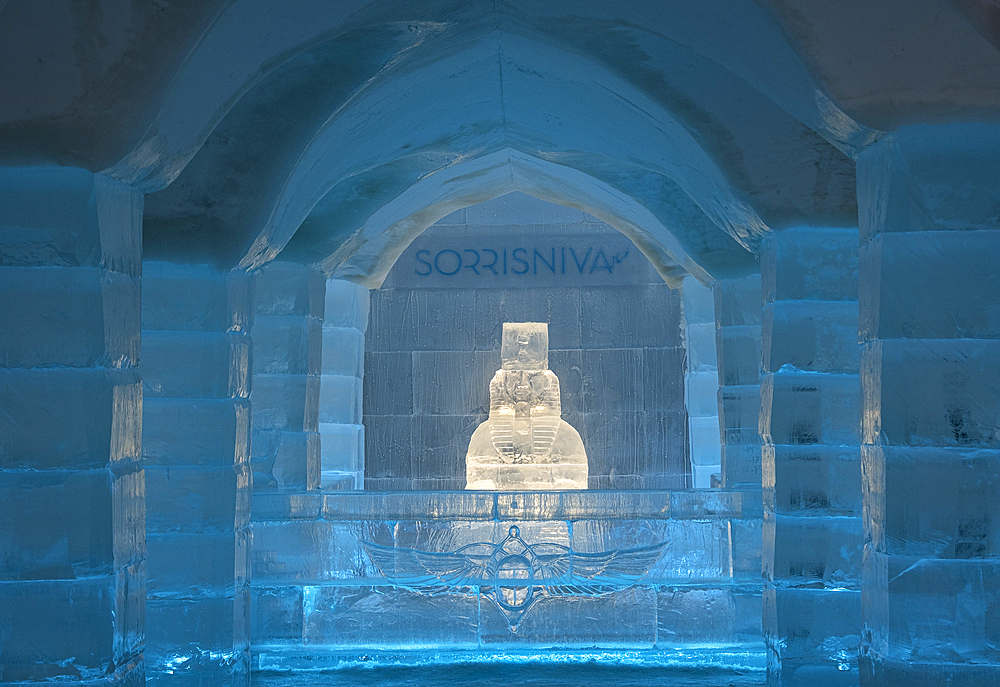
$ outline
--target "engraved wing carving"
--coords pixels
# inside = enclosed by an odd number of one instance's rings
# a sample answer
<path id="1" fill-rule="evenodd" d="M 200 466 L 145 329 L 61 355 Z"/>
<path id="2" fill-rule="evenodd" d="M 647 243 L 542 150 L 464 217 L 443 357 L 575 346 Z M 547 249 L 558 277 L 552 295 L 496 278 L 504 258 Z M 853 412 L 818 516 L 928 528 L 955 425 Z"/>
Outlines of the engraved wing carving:
<path id="1" fill-rule="evenodd" d="M 579 553 L 557 544 L 536 544 L 531 547 L 535 556 L 530 576 L 523 579 L 535 586 L 567 586 L 580 590 L 572 593 L 593 593 L 583 588 L 620 588 L 631 585 L 641 579 L 659 558 L 667 543 L 663 542 L 652 546 L 625 550 L 613 550 L 597 553 Z M 498 582 L 492 560 L 499 546 L 488 543 L 477 543 L 462 547 L 453 552 L 433 552 L 387 546 L 364 541 L 364 548 L 382 575 L 397 585 L 416 589 L 441 585 L 454 589 L 494 584 Z"/>
<path id="2" fill-rule="evenodd" d="M 537 566 L 544 584 L 552 595 L 598 595 L 610 593 L 633 585 L 640 580 L 659 559 L 666 545 L 666 541 L 652 546 L 624 550 L 618 549 L 595 553 L 569 552 L 563 555 L 539 555 Z"/>
<path id="3" fill-rule="evenodd" d="M 437 588 L 439 593 L 445 591 L 456 591 L 490 583 L 489 562 L 496 546 L 489 543 L 478 543 L 464 546 L 453 552 L 433 552 L 382 545 L 370 542 L 361 542 L 372 561 L 382 574 L 396 585 L 424 592 Z"/>
<path id="4" fill-rule="evenodd" d="M 611 550 L 597 553 L 575 552 L 565 546 L 548 542 L 528 544 L 521 538 L 518 527 L 512 526 L 507 537 L 501 543 L 482 542 L 466 545 L 452 552 L 434 552 L 362 542 L 370 558 L 382 574 L 396 585 L 426 594 L 479 592 L 494 602 L 507 619 L 511 632 L 516 632 L 521 619 L 539 601 L 556 596 L 609 594 L 631 586 L 640 580 L 659 559 L 668 542 L 640 548 Z"/>

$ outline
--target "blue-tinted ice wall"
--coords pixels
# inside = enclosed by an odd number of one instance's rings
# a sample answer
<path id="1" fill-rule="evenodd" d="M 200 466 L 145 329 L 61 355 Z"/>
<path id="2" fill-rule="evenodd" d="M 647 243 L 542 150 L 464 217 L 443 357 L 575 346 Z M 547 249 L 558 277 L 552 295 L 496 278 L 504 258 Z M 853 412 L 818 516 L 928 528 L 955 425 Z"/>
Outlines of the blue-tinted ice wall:
<path id="1" fill-rule="evenodd" d="M 456 212 L 427 230 L 401 255 L 381 288 L 372 292 L 370 322 L 366 338 L 364 410 L 366 489 L 462 489 L 465 481 L 465 455 L 471 434 L 488 415 L 488 381 L 500 366 L 500 332 L 504 321 L 537 321 L 549 323 L 549 366 L 560 379 L 563 417 L 581 433 L 588 454 L 591 488 L 683 488 L 690 485 L 684 388 L 685 352 L 681 335 L 681 294 L 668 286 L 644 256 L 624 235 L 585 213 L 514 193 Z"/>
<path id="2" fill-rule="evenodd" d="M 861 675 L 866 685 L 1000 684 L 1000 519 L 996 516 L 1000 495 L 1000 388 L 1000 320 L 997 316 L 1000 288 L 996 275 L 1000 238 L 1000 154 L 997 127 L 983 125 L 911 126 L 881 140 L 858 158 L 858 190 L 860 214 L 859 295 L 863 526 Z"/>
<path id="3" fill-rule="evenodd" d="M 686 407 L 688 415 L 688 440 L 692 477 L 692 487 L 707 488 L 721 486 L 721 442 L 718 397 L 719 385 L 714 298 L 712 289 L 703 285 L 689 274 L 682 278 L 684 339 L 687 361 L 685 384 Z"/>
<path id="4" fill-rule="evenodd" d="M 295 263 L 275 261 L 255 272 L 254 319 L 252 337 L 254 341 L 252 409 L 252 460 L 255 490 L 274 488 L 312 489 L 320 487 L 321 451 L 319 428 L 319 403 L 323 352 L 322 343 L 326 280 L 321 272 Z"/>
<path id="5" fill-rule="evenodd" d="M 253 294 L 253 276 L 240 271 L 226 272 L 209 267 L 150 262 L 144 263 L 142 339 L 144 394 L 143 428 L 146 481 L 148 572 L 146 627 L 147 678 L 150 684 L 175 683 L 247 685 L 249 680 L 249 581 L 251 478 L 249 461 Z"/>
<path id="6" fill-rule="evenodd" d="M 364 427 L 362 423 L 362 381 L 364 374 L 364 344 L 369 312 L 369 290 L 365 287 L 341 280 L 331 279 L 326 282 L 324 317 L 322 329 L 322 355 L 318 426 L 321 446 L 321 489 L 362 489 L 364 485 Z"/>
<path id="7" fill-rule="evenodd" d="M 139 370 L 142 195 L 117 181 L 79 169 L 38 167 L 0 170 L 0 322 L 0 582 L 0 682 L 54 679 L 91 680 L 110 685 L 142 684 L 143 661 L 146 564 L 144 473 L 141 458 L 142 387 Z"/>
<path id="8" fill-rule="evenodd" d="M 857 283 L 858 230 L 854 228 L 791 228 L 771 234 L 761 244 L 762 311 L 760 421 L 764 516 L 763 520 L 764 630 L 769 649 L 768 669 L 774 683 L 785 685 L 857 685 L 860 630 L 862 544 L 860 442 L 860 402 Z"/>
<path id="9" fill-rule="evenodd" d="M 761 352 L 761 275 L 757 273 L 738 278 L 717 280 L 713 285 L 716 325 L 717 357 L 719 390 L 718 395 L 718 408 L 722 437 L 721 473 L 723 487 L 739 489 L 760 489 L 762 481 L 761 458 L 761 438 L 759 433 Z"/>

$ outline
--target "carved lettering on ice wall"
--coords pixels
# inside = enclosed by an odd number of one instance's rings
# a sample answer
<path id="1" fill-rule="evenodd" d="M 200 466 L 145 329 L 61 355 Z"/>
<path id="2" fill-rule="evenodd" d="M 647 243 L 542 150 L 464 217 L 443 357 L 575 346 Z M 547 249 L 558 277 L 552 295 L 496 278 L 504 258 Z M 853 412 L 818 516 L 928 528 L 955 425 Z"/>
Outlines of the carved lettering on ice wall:
<path id="1" fill-rule="evenodd" d="M 403 268 L 395 272 L 396 286 L 440 288 L 445 287 L 466 287 L 470 288 L 607 285 L 626 285 L 646 282 L 645 259 L 625 236 L 544 235 L 529 235 L 485 236 L 480 240 L 473 236 L 450 237 L 438 235 L 418 237 L 401 256 L 399 264 Z"/>

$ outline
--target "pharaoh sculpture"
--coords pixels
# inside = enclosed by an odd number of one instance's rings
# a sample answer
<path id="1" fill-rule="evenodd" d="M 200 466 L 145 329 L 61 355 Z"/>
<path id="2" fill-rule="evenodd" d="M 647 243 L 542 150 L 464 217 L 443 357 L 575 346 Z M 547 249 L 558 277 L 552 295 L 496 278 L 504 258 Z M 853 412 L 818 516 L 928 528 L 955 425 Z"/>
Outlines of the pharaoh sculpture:
<path id="1" fill-rule="evenodd" d="M 582 489 L 587 488 L 588 468 L 586 453 L 578 432 L 561 418 L 559 379 L 548 368 L 548 340 L 546 323 L 504 323 L 501 349 L 502 365 L 490 382 L 490 409 L 488 419 L 476 429 L 471 439 L 466 461 L 467 489 L 504 490 Z"/>

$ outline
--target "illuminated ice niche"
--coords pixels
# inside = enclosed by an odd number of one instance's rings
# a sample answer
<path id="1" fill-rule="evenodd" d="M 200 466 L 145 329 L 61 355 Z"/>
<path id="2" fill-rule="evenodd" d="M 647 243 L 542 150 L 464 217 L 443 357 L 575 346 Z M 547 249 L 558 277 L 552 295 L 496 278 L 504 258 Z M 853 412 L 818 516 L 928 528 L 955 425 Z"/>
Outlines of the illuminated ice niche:
<path id="1" fill-rule="evenodd" d="M 471 439 L 466 461 L 467 489 L 506 490 L 586 489 L 588 480 L 588 467 L 586 453 L 579 433 L 561 418 L 559 379 L 548 368 L 548 336 L 546 323 L 504 323 L 501 348 L 502 366 L 490 382 L 490 417 L 477 428 Z"/>

